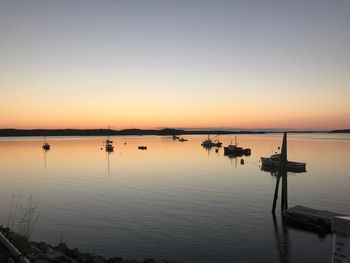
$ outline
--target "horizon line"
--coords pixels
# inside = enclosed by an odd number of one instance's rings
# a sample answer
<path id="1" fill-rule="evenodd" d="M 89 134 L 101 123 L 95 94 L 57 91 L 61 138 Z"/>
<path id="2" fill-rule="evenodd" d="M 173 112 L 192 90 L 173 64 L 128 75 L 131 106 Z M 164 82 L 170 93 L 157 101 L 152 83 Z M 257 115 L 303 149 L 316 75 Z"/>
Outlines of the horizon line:
<path id="1" fill-rule="evenodd" d="M 140 130 L 157 130 L 172 129 L 176 130 L 195 131 L 266 131 L 264 132 L 270 131 L 274 132 L 285 131 L 320 131 L 325 132 L 323 131 L 344 130 L 349 130 L 350 128 L 344 128 L 324 129 L 314 129 L 308 128 L 304 129 L 296 128 L 298 129 L 286 128 L 250 128 L 216 127 L 203 127 L 197 128 L 179 127 L 173 128 L 175 127 L 166 127 L 144 128 L 137 128 L 133 127 L 129 128 L 122 128 L 118 129 L 112 128 L 69 128 L 70 127 L 62 128 L 21 128 L 8 127 L 4 128 L 0 128 L 0 130 L 110 130 L 114 131 L 131 130 L 135 129 Z"/>

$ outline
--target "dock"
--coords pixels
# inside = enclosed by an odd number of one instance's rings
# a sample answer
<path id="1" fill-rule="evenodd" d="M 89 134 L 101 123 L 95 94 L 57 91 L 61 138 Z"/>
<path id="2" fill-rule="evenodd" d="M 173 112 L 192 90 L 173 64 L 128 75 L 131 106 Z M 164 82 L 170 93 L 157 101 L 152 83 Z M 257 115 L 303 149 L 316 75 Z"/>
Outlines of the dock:
<path id="1" fill-rule="evenodd" d="M 332 221 L 335 216 L 343 216 L 345 215 L 325 210 L 320 210 L 302 206 L 298 205 L 285 210 L 282 214 L 284 219 L 286 219 L 288 223 L 296 227 L 301 228 L 322 233 L 332 233 Z"/>

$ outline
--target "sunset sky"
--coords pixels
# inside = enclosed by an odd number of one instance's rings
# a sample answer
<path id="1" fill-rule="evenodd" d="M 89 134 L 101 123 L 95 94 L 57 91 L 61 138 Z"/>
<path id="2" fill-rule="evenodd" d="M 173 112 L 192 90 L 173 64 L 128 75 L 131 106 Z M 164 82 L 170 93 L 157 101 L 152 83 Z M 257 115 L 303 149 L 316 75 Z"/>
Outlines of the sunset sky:
<path id="1" fill-rule="evenodd" d="M 0 128 L 105 128 L 109 125 L 115 129 L 132 128 L 184 127 L 191 128 L 242 128 L 337 129 L 350 127 L 350 1 L 260 1 L 224 1 L 179 1 L 126 1 L 30 1 L 0 0 Z"/>

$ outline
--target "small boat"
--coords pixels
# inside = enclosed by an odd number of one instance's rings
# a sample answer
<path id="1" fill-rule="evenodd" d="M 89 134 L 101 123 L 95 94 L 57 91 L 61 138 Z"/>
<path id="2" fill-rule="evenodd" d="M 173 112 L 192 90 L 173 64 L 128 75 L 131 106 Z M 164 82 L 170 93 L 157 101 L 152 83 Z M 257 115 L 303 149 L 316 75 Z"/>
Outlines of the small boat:
<path id="1" fill-rule="evenodd" d="M 181 137 L 174 135 L 172 135 L 172 139 L 175 140 L 179 139 Z"/>
<path id="2" fill-rule="evenodd" d="M 43 149 L 45 150 L 49 150 L 50 148 L 50 144 L 46 143 L 45 142 L 42 146 Z"/>
<path id="3" fill-rule="evenodd" d="M 106 152 L 113 152 L 114 150 L 114 145 L 113 147 L 112 143 L 107 143 L 105 147 Z"/>
<path id="4" fill-rule="evenodd" d="M 138 149 L 141 150 L 147 150 L 147 146 L 138 146 Z"/>
<path id="5" fill-rule="evenodd" d="M 278 168 L 280 164 L 280 160 L 281 154 L 274 154 L 269 157 L 261 157 L 261 160 L 262 166 L 269 167 L 273 167 Z M 303 171 L 306 170 L 306 163 L 290 161 L 287 161 L 287 170 L 291 170 L 291 171 L 295 170 L 299 170 Z"/>
<path id="6" fill-rule="evenodd" d="M 278 166 L 262 165 L 261 166 L 261 170 L 266 172 L 270 172 L 272 176 L 273 175 L 277 175 L 275 174 L 277 173 L 279 168 Z M 287 172 L 298 173 L 305 173 L 306 171 L 306 167 L 296 168 L 291 167 L 287 167 Z"/>
<path id="7" fill-rule="evenodd" d="M 45 150 L 49 150 L 50 148 L 50 143 L 49 145 L 46 141 L 46 136 L 44 139 L 44 145 L 43 143 L 42 148 Z"/>
<path id="8" fill-rule="evenodd" d="M 187 139 L 183 138 L 181 138 L 177 139 L 181 142 L 189 141 Z"/>
<path id="9" fill-rule="evenodd" d="M 208 139 L 204 140 L 201 145 L 206 148 L 209 148 L 213 146 L 213 144 L 208 135 Z"/>
<path id="10" fill-rule="evenodd" d="M 208 134 L 208 138 L 207 139 L 203 141 L 201 145 L 205 148 L 218 147 L 222 147 L 222 143 L 218 140 L 213 141 Z M 214 138 L 218 136 L 218 135 L 214 137 L 213 138 Z"/>
<path id="11" fill-rule="evenodd" d="M 251 149 L 250 148 L 247 148 L 243 149 L 243 154 L 246 156 L 250 156 L 251 154 Z"/>
<path id="12" fill-rule="evenodd" d="M 224 147 L 224 155 L 231 155 L 242 156 L 243 154 L 243 149 L 244 148 L 240 147 L 231 144 L 226 147 Z"/>
<path id="13" fill-rule="evenodd" d="M 215 140 L 212 144 L 213 144 L 213 147 L 222 147 L 222 144 L 219 140 Z"/>
<path id="14" fill-rule="evenodd" d="M 233 145 L 231 140 L 231 144 L 226 147 L 224 147 L 224 155 L 239 156 L 245 155 L 247 156 L 251 155 L 251 150 L 250 148 L 246 148 L 238 147 L 237 140 L 236 136 L 235 138 L 235 144 Z"/>
<path id="15" fill-rule="evenodd" d="M 110 140 L 109 135 L 105 142 L 106 143 L 105 146 L 105 151 L 108 152 L 112 152 L 114 151 L 114 147 L 113 142 L 114 141 Z"/>

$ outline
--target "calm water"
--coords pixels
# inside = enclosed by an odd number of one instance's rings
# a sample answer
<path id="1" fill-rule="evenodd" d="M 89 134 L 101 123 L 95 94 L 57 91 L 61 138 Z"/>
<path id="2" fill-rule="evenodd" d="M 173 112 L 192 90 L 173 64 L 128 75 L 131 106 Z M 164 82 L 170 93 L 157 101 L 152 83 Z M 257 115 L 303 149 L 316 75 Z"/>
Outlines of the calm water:
<path id="1" fill-rule="evenodd" d="M 0 138 L 0 145 L 0 225 L 7 222 L 13 195 L 23 190 L 24 195 L 32 195 L 40 216 L 32 238 L 57 244 L 61 238 L 72 247 L 78 247 L 85 251 L 92 251 L 103 255 L 136 258 L 150 257 L 188 262 L 330 262 L 332 236 L 324 237 L 283 226 L 279 217 L 275 223 L 270 213 L 276 177 L 259 169 L 259 156 L 269 156 L 281 143 L 281 135 L 239 135 L 238 139 L 241 146 L 252 148 L 252 156 L 244 158 L 245 164 L 241 165 L 239 159 L 229 159 L 223 155 L 223 148 L 218 152 L 205 150 L 200 146 L 203 136 L 187 136 L 188 142 L 177 142 L 168 137 L 132 137 L 114 138 L 116 149 L 114 153 L 108 154 L 101 150 L 103 138 L 49 138 L 52 149 L 45 154 L 41 148 L 42 138 Z M 350 135 L 300 134 L 289 135 L 288 148 L 289 160 L 307 161 L 307 173 L 288 175 L 289 206 L 298 204 L 350 214 Z M 221 136 L 221 140 L 227 145 L 234 136 Z M 137 145 L 148 145 L 148 151 L 138 151 Z"/>

